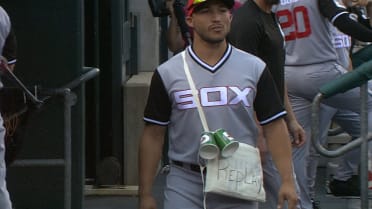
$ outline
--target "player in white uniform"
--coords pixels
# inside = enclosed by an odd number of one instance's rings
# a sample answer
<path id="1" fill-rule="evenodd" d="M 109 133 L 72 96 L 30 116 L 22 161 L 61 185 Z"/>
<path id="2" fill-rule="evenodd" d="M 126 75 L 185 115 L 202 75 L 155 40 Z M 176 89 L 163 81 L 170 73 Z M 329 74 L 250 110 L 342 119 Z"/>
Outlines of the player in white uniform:
<path id="1" fill-rule="evenodd" d="M 10 209 L 12 208 L 10 199 L 9 194 L 7 190 L 6 183 L 6 173 L 5 152 L 5 144 L 4 140 L 5 136 L 5 129 L 3 125 L 3 119 L 1 115 L 0 116 L 0 208 L 3 209 Z M 4 45 L 7 38 L 9 34 L 11 29 L 11 25 L 9 17 L 5 10 L 0 6 L 0 55 L 2 55 Z M 0 82 L 1 86 L 2 86 L 1 80 Z"/>
<path id="2" fill-rule="evenodd" d="M 169 150 L 168 154 L 171 164 L 165 188 L 164 209 L 180 209 L 203 208 L 203 184 L 199 166 L 199 159 L 198 152 L 200 144 L 200 137 L 203 130 L 196 106 L 184 70 L 183 53 L 193 79 L 210 129 L 224 128 L 229 134 L 241 142 L 256 145 L 258 132 L 255 113 L 266 134 L 268 146 L 281 174 L 282 184 L 279 194 L 279 204 L 288 199 L 290 209 L 294 209 L 297 199 L 292 172 L 289 136 L 283 118 L 286 113 L 281 103 L 271 76 L 263 61 L 256 57 L 233 47 L 227 43 L 225 38 L 230 29 L 231 17 L 230 10 L 234 0 L 189 0 L 186 22 L 193 30 L 193 43 L 183 52 L 174 56 L 155 70 L 151 83 L 147 106 L 145 110 L 144 119 L 146 123 L 140 145 L 139 155 L 140 181 L 139 193 L 140 197 L 140 209 L 156 209 L 156 202 L 152 195 L 152 185 L 159 161 L 161 157 L 165 131 L 168 126 Z M 206 201 L 207 208 L 232 209 L 258 209 L 258 203 L 229 197 L 224 195 L 208 194 Z"/>
<path id="3" fill-rule="evenodd" d="M 308 139 L 311 135 L 311 104 L 313 99 L 318 92 L 318 88 L 324 84 L 338 77 L 348 71 L 339 64 L 336 51 L 333 45 L 331 30 L 332 24 L 344 33 L 363 41 L 368 41 L 372 40 L 372 31 L 351 19 L 345 7 L 332 0 L 282 0 L 280 4 L 275 9 L 276 14 L 282 27 L 286 40 L 286 50 L 285 77 L 292 106 L 298 120 L 305 129 Z M 306 145 L 298 148 L 293 148 L 293 160 L 297 178 L 301 191 L 301 205 L 303 209 L 312 209 L 312 204 L 309 189 L 308 180 L 309 156 L 311 143 L 308 140 Z M 349 110 L 358 113 L 360 112 L 359 97 L 359 87 L 344 93 L 322 101 L 327 105 L 333 108 Z M 372 99 L 369 103 L 369 107 L 372 108 Z"/>

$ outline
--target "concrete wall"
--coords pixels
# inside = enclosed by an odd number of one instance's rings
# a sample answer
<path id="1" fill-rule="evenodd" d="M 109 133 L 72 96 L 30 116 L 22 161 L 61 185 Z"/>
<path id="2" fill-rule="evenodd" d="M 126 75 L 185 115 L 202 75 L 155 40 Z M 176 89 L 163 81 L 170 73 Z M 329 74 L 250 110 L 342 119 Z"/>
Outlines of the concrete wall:
<path id="1" fill-rule="evenodd" d="M 124 172 L 123 177 L 123 181 L 125 185 L 138 185 L 138 148 L 139 140 L 141 136 L 144 124 L 143 119 L 143 112 L 147 99 L 148 92 L 153 70 L 159 65 L 159 46 L 160 34 L 159 19 L 153 17 L 147 0 L 130 0 L 129 11 L 138 17 L 138 67 L 138 75 L 133 76 L 123 84 L 124 103 L 124 163 L 123 168 Z"/>
<path id="2" fill-rule="evenodd" d="M 124 156 L 124 185 L 138 185 L 138 149 L 139 141 L 144 126 L 143 117 L 143 110 L 144 110 L 148 94 L 149 84 L 151 80 L 152 72 L 144 72 L 132 77 L 125 85 L 124 88 Z"/>
<path id="3" fill-rule="evenodd" d="M 159 63 L 159 42 L 160 34 L 159 19 L 153 17 L 147 0 L 129 0 L 129 11 L 138 17 L 139 26 L 138 31 L 138 51 L 139 55 L 138 62 L 138 72 L 145 72 L 152 71 L 156 68 Z"/>

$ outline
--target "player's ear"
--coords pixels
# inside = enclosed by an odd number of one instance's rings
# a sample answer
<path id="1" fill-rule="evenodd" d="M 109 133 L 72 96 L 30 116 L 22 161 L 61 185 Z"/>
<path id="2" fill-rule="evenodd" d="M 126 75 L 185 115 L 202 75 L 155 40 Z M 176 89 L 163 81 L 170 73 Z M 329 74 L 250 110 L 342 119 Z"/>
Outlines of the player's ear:
<path id="1" fill-rule="evenodd" d="M 188 27 L 193 28 L 193 20 L 191 16 L 186 16 L 185 18 L 186 24 L 187 22 Z"/>

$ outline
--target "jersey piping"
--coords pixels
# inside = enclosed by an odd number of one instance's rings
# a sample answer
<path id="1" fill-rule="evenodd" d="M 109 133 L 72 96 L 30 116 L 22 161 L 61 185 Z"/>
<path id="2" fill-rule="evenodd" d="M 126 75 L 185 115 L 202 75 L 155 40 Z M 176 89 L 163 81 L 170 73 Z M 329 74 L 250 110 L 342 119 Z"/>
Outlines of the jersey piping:
<path id="1" fill-rule="evenodd" d="M 343 14 L 347 14 L 349 12 L 343 12 L 339 13 L 336 15 L 331 19 L 331 23 L 333 24 L 336 19 Z"/>
<path id="2" fill-rule="evenodd" d="M 208 71 L 214 72 L 220 68 L 224 64 L 231 54 L 232 50 L 231 44 L 230 46 L 229 44 L 224 54 L 220 60 L 213 66 L 211 66 L 200 59 L 194 52 L 191 46 L 189 46 L 187 47 L 187 51 L 188 51 L 191 57 L 194 61 L 205 69 L 210 70 Z"/>

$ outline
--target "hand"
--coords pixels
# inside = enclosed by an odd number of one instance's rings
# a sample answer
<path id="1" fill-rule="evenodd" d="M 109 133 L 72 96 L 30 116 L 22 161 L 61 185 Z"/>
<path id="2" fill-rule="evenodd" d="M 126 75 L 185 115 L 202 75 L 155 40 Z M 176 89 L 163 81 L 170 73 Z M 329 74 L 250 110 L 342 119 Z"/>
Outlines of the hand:
<path id="1" fill-rule="evenodd" d="M 6 58 L 2 56 L 0 56 L 0 69 L 1 71 L 5 71 L 9 70 L 12 71 L 12 67 L 11 69 L 8 64 L 8 60 Z"/>
<path id="2" fill-rule="evenodd" d="M 293 146 L 298 147 L 302 146 L 306 141 L 306 135 L 304 130 L 301 125 L 296 121 L 298 120 L 292 120 L 287 123 L 288 130 L 289 128 L 290 135 L 291 135 L 293 139 L 292 144 Z"/>
<path id="3" fill-rule="evenodd" d="M 170 16 L 173 17 L 174 15 L 174 9 L 173 4 L 174 6 L 174 0 L 166 0 L 165 4 L 166 2 L 166 7 L 169 11 L 170 12 Z"/>
<path id="4" fill-rule="evenodd" d="M 286 200 L 288 203 L 288 209 L 296 209 L 297 204 L 298 202 L 298 198 L 294 184 L 293 180 L 288 182 L 283 182 L 279 191 L 278 201 L 278 205 L 277 208 L 279 209 L 283 208 L 284 201 Z"/>
<path id="5" fill-rule="evenodd" d="M 365 6 L 367 5 L 369 0 L 346 0 L 346 6 L 350 7 L 357 6 Z"/>
<path id="6" fill-rule="evenodd" d="M 360 6 L 367 6 L 368 2 L 368 0 L 357 0 L 357 5 Z"/>
<path id="7" fill-rule="evenodd" d="M 147 195 L 145 196 L 141 196 L 140 199 L 139 205 L 139 209 L 157 209 L 156 202 L 155 198 L 151 195 Z"/>

